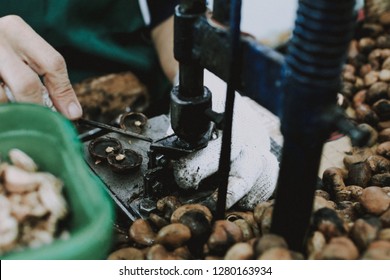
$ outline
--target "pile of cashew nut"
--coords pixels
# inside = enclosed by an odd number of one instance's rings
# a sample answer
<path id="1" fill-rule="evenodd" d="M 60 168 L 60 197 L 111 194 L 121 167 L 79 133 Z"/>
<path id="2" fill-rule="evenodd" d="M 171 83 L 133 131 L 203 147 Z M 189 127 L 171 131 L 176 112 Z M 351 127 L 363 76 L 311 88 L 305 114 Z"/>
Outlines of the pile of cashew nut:
<path id="1" fill-rule="evenodd" d="M 38 171 L 38 166 L 27 154 L 18 149 L 11 149 L 9 152 L 10 163 L 6 162 L 0 162 L 0 256 L 11 251 L 18 251 L 28 248 L 36 248 L 53 242 L 55 238 L 66 238 L 69 234 L 66 230 L 60 231 L 58 227 L 58 222 L 66 217 L 67 213 L 67 204 L 62 192 L 63 186 L 63 182 L 50 173 Z"/>
<path id="2" fill-rule="evenodd" d="M 182 204 L 176 196 L 168 196 L 159 200 L 156 205 L 156 211 L 150 214 L 148 218 L 135 220 L 128 229 L 116 229 L 113 250 L 106 258 L 112 260 L 188 260 L 194 259 L 215 260 L 281 260 L 296 260 L 355 259 L 378 260 L 390 259 L 390 195 L 385 190 L 378 187 L 368 187 L 364 189 L 357 186 L 345 186 L 342 176 L 338 169 L 334 168 L 328 170 L 324 176 L 327 186 L 338 191 L 335 198 L 334 193 L 321 190 L 316 191 L 312 213 L 312 223 L 302 252 L 291 250 L 283 237 L 270 233 L 274 203 L 272 199 L 258 204 L 252 211 L 230 211 L 226 213 L 225 219 L 213 221 L 212 213 L 206 206 L 199 204 Z"/>

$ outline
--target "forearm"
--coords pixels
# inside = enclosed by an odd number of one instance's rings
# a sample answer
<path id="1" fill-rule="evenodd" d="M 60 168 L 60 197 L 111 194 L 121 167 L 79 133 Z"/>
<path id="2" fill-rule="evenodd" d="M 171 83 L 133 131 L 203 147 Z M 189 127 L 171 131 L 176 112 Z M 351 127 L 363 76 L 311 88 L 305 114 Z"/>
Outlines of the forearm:
<path id="1" fill-rule="evenodd" d="M 162 68 L 165 74 L 169 80 L 173 83 L 176 75 L 178 71 L 178 64 L 174 57 L 173 48 L 173 16 L 169 17 L 169 18 L 162 22 L 154 28 L 151 33 L 152 40 L 155 46 L 159 59 Z"/>

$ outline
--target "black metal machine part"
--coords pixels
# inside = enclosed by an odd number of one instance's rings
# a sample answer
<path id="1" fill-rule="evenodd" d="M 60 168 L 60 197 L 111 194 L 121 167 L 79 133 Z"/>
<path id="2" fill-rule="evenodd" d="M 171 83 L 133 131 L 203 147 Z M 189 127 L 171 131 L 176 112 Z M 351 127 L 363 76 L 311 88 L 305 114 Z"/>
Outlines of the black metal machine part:
<path id="1" fill-rule="evenodd" d="M 97 137 L 111 137 L 121 143 L 122 149 L 133 149 L 142 156 L 143 160 L 140 167 L 126 174 L 119 174 L 112 171 L 108 163 L 103 161 L 97 161 L 90 153 L 88 149 L 91 142 L 100 138 L 90 139 L 84 142 L 85 157 L 87 162 L 90 167 L 100 178 L 104 182 L 108 192 L 116 204 L 121 223 L 126 223 L 126 221 L 132 221 L 144 216 L 139 206 L 139 201 L 143 198 L 148 198 L 154 188 L 146 189 L 147 185 L 145 183 L 148 179 L 146 175 L 149 171 L 148 161 L 149 157 L 148 152 L 149 152 L 151 143 L 140 139 L 130 137 L 126 135 L 113 132 L 107 133 L 104 135 L 100 135 Z M 156 140 L 164 136 L 169 126 L 169 120 L 167 116 L 162 115 L 148 120 L 144 128 L 143 136 Z M 148 186 L 152 185 L 151 181 Z"/>
<path id="2" fill-rule="evenodd" d="M 166 156 L 151 148 L 151 143 L 138 138 L 134 138 L 124 134 L 115 132 L 105 133 L 107 134 L 97 136 L 91 140 L 89 139 L 84 142 L 84 151 L 86 161 L 90 167 L 104 183 L 109 194 L 115 202 L 117 210 L 117 223 L 126 227 L 130 222 L 140 218 L 147 218 L 151 212 L 156 210 L 156 203 L 158 199 L 168 195 L 176 195 L 181 202 L 186 203 L 206 203 L 211 194 L 215 191 L 215 187 L 208 185 L 202 188 L 198 191 L 182 191 L 175 183 L 169 161 Z M 113 171 L 109 162 L 96 157 L 89 150 L 90 144 L 99 140 L 108 138 L 120 143 L 121 150 L 131 149 L 138 153 L 143 159 L 139 167 L 122 174 Z M 170 122 L 169 117 L 165 115 L 161 115 L 147 120 L 141 136 L 150 138 L 156 141 L 166 135 Z M 278 146 L 274 148 L 278 151 Z"/>

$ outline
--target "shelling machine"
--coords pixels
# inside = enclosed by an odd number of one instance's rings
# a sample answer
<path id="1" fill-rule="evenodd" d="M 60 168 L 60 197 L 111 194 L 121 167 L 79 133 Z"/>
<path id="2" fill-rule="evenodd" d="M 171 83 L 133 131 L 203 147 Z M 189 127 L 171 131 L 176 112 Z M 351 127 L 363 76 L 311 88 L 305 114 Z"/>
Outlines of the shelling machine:
<path id="1" fill-rule="evenodd" d="M 88 149 L 95 143 L 93 139 L 85 142 L 87 162 L 105 183 L 109 192 L 123 214 L 130 221 L 140 217 L 146 217 L 154 209 L 156 199 L 174 193 L 185 203 L 204 203 L 214 209 L 217 218 L 224 216 L 227 182 L 229 172 L 231 129 L 235 90 L 251 98 L 280 117 L 284 143 L 282 149 L 273 143 L 273 151 L 281 149 L 280 166 L 271 231 L 284 237 L 292 250 L 301 250 L 309 223 L 323 145 L 331 132 L 337 130 L 349 135 L 354 145 L 364 145 L 369 135 L 353 125 L 336 105 L 336 97 L 340 84 L 340 76 L 348 45 L 352 37 L 356 21 L 355 0 L 320 0 L 314 1 L 300 0 L 294 30 L 285 54 L 261 44 L 251 37 L 240 33 L 240 16 L 241 0 L 224 1 L 214 0 L 213 14 L 207 13 L 205 0 L 182 0 L 175 10 L 174 51 L 180 69 L 179 84 L 171 91 L 171 109 L 170 118 L 164 115 L 152 118 L 144 122 L 140 119 L 133 122 L 143 130 L 135 135 L 126 135 L 119 129 L 109 134 L 112 147 L 118 145 L 124 149 L 136 150 L 136 154 L 129 153 L 128 167 L 133 171 L 122 174 L 111 171 L 112 162 L 98 164 Z M 175 184 L 170 167 L 170 161 L 206 147 L 214 127 L 223 128 L 222 144 L 217 181 L 211 180 L 196 192 L 183 192 Z M 228 83 L 225 112 L 221 114 L 211 111 L 212 93 L 203 83 L 203 69 L 209 70 Z M 165 134 L 170 124 L 175 133 L 169 136 Z M 209 197 L 218 187 L 218 199 Z M 111 127 L 102 127 L 107 131 Z"/>

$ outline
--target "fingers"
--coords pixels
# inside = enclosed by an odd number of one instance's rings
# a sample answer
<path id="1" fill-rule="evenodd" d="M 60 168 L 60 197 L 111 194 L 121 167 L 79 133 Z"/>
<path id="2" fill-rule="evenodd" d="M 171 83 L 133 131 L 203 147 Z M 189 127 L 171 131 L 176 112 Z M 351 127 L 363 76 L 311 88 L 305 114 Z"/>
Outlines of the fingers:
<path id="1" fill-rule="evenodd" d="M 254 157 L 256 161 L 256 163 L 253 163 L 256 168 L 251 170 L 245 166 L 245 162 L 239 163 L 238 168 L 235 173 L 235 175 L 230 176 L 229 180 L 227 200 L 227 208 L 229 208 L 236 203 L 240 208 L 249 210 L 254 208 L 257 204 L 270 198 L 276 187 L 279 169 L 279 165 L 275 156 L 272 153 L 268 152 L 267 153 Z M 248 171 L 253 174 L 252 176 L 244 173 Z M 243 195 L 243 189 L 245 192 Z"/>
<path id="2" fill-rule="evenodd" d="M 1 84 L 0 85 L 0 104 L 3 103 L 9 102 L 8 101 L 8 100 L 7 96 L 5 92 L 5 90 Z"/>
<path id="3" fill-rule="evenodd" d="M 42 96 L 43 86 L 37 74 L 29 67 L 18 58 L 15 53 L 11 52 L 4 52 L 4 50 L 0 52 L 0 59 L 2 62 L 0 65 L 0 76 L 5 84 L 6 84 L 12 93 L 15 98 L 15 101 L 21 101 L 25 102 L 42 104 Z"/>
<path id="4" fill-rule="evenodd" d="M 178 160 L 173 163 L 173 167 L 175 179 L 177 183 L 181 188 L 186 189 L 197 189 L 201 181 L 217 171 L 218 169 L 220 151 L 221 143 L 221 137 L 219 137 L 215 140 L 213 140 L 208 143 L 208 146 L 196 152 L 182 158 Z"/>
<path id="5" fill-rule="evenodd" d="M 70 119 L 76 119 L 82 116 L 82 110 L 68 77 L 65 61 L 59 53 L 45 41 L 30 27 L 20 18 L 16 16 L 7 16 L 0 19 L 0 34 L 2 39 L 0 42 L 0 77 L 11 90 L 15 97 L 16 101 L 32 102 L 42 104 L 42 94 L 46 87 L 55 106 L 60 112 Z M 39 76 L 43 76 L 44 86 L 39 77 Z"/>
<path id="6" fill-rule="evenodd" d="M 226 200 L 226 207 L 229 208 L 235 204 L 239 200 L 247 194 L 255 184 L 257 180 L 262 172 L 262 170 L 267 163 L 264 162 L 264 158 L 260 152 L 254 147 L 249 147 L 244 151 L 232 162 L 231 167 L 230 173 L 228 181 L 228 190 Z"/>

